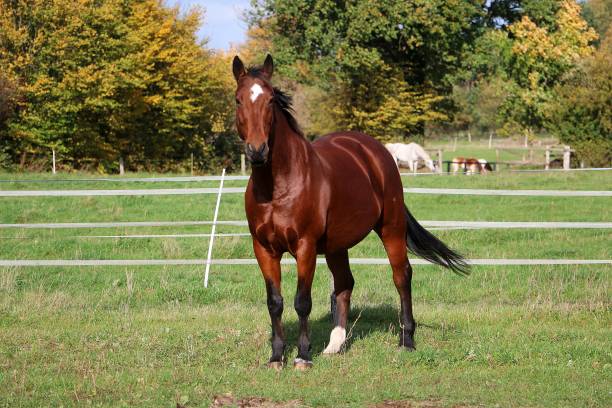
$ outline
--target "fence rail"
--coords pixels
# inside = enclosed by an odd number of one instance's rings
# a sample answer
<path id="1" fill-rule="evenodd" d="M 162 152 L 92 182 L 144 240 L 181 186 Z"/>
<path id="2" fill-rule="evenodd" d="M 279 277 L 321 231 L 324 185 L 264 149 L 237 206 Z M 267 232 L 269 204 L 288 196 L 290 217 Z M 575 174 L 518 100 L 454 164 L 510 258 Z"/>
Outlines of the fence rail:
<path id="1" fill-rule="evenodd" d="M 0 260 L 0 267 L 63 267 L 86 266 L 143 266 L 178 265 L 256 265 L 257 261 L 253 259 L 238 258 L 236 259 L 213 259 L 208 263 L 206 259 L 141 259 L 129 260 L 125 259 L 83 260 Z M 612 265 L 612 260 L 590 259 L 471 259 L 466 261 L 471 265 L 525 266 L 532 265 Z M 388 258 L 351 258 L 350 263 L 354 265 L 389 265 Z M 421 259 L 411 259 L 410 263 L 414 265 L 432 265 L 428 261 Z M 293 258 L 282 258 L 281 263 L 287 265 L 292 265 L 296 263 Z M 325 258 L 317 258 L 317 264 L 326 264 Z"/>
<path id="2" fill-rule="evenodd" d="M 220 225 L 244 226 L 248 224 L 245 220 L 231 221 L 215 221 L 222 193 L 244 193 L 245 187 L 223 187 L 223 176 L 211 176 L 182 178 L 182 180 L 172 177 L 147 179 L 156 181 L 221 180 L 218 188 L 133 189 L 95 190 L 0 190 L 0 197 L 52 197 L 89 196 L 127 196 L 217 194 L 217 207 L 214 221 L 118 222 L 0 224 L 0 228 L 101 228 L 211 225 L 214 229 L 207 236 L 211 239 L 207 259 L 100 259 L 78 260 L 45 259 L 31 260 L 0 260 L 0 267 L 14 267 L 129 266 L 162 265 L 207 265 L 204 280 L 206 286 L 208 279 L 208 268 L 212 265 L 256 265 L 256 259 L 212 259 L 212 245 L 215 234 L 214 227 Z M 612 196 L 612 191 L 540 190 L 497 190 L 475 189 L 419 188 L 403 188 L 404 193 L 445 195 L 536 196 L 583 197 L 605 197 Z M 606 222 L 497 222 L 475 221 L 422 221 L 425 227 L 454 229 L 461 228 L 471 229 L 476 228 L 612 228 L 612 223 Z M 611 265 L 612 260 L 592 259 L 470 259 L 467 263 L 476 265 Z M 350 262 L 354 265 L 388 265 L 388 258 L 353 258 Z M 153 237 L 153 234 L 141 235 L 89 236 L 80 236 L 84 238 L 122 238 Z M 429 265 L 428 261 L 421 259 L 414 259 L 410 261 L 416 265 Z M 224 179 L 245 180 L 247 176 L 231 176 Z M 295 264 L 294 259 L 284 258 L 282 264 Z M 325 260 L 318 257 L 317 264 L 324 264 Z M 158 234 L 159 237 L 178 236 L 179 234 L 166 235 Z M 234 236 L 245 236 L 248 234 L 230 234 Z M 182 236 L 196 236 L 191 234 Z"/>
<path id="3" fill-rule="evenodd" d="M 170 189 L 112 189 L 106 190 L 102 189 L 96 190 L 0 190 L 0 197 L 61 197 L 84 196 L 149 196 L 172 195 L 186 195 L 219 194 L 219 188 L 174 188 Z M 612 196 L 612 191 L 566 190 L 513 190 L 491 189 L 462 189 L 440 188 L 403 188 L 404 193 L 444 195 L 477 195 L 500 196 L 548 196 L 571 197 L 597 197 Z M 246 187 L 223 187 L 222 194 L 242 194 L 246 191 Z"/>
<path id="4" fill-rule="evenodd" d="M 425 227 L 429 228 L 496 229 L 608 229 L 612 228 L 612 222 L 551 222 L 513 221 L 509 222 L 503 221 L 465 221 L 443 220 L 423 220 L 418 222 Z M 70 222 L 64 223 L 14 223 L 0 224 L 0 229 L 82 229 L 159 227 L 196 226 L 204 226 L 213 225 L 213 221 L 153 221 L 149 222 L 92 222 L 74 223 Z M 248 226 L 247 220 L 219 220 L 215 224 L 229 226 Z"/>
<path id="5" fill-rule="evenodd" d="M 42 184 L 51 183 L 61 183 L 102 182 L 131 183 L 139 182 L 150 183 L 177 182 L 191 182 L 214 181 L 219 181 L 221 176 L 171 176 L 169 177 L 129 177 L 73 178 L 75 179 L 65 178 L 37 179 L 0 179 L 0 183 L 8 184 L 11 183 L 38 183 Z M 583 168 L 561 169 L 551 169 L 547 170 L 541 169 L 511 170 L 503 171 L 511 173 L 541 173 L 583 171 L 611 171 L 612 167 L 602 167 L 600 168 Z M 421 173 L 404 172 L 399 174 L 403 177 L 422 176 L 430 176 L 444 174 L 454 174 L 451 172 Z M 249 179 L 249 176 L 235 175 L 225 176 L 225 181 L 245 181 Z"/>

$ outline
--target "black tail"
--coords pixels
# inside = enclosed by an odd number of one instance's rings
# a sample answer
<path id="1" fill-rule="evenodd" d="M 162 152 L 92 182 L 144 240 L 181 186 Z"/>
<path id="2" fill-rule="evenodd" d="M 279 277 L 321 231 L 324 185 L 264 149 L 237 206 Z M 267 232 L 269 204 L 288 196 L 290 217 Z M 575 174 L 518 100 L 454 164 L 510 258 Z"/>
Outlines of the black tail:
<path id="1" fill-rule="evenodd" d="M 467 275 L 470 273 L 469 266 L 463 256 L 449 248 L 432 234 L 419 224 L 406 207 L 407 225 L 407 245 L 409 250 L 419 256 L 431 262 L 450 269 L 454 272 L 461 275 Z"/>

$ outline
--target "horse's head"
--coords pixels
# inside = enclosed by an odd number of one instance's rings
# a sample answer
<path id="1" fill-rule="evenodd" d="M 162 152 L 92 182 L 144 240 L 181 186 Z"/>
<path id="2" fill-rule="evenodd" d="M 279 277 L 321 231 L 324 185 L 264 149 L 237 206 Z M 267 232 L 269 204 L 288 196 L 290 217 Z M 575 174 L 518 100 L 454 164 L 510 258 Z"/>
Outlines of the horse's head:
<path id="1" fill-rule="evenodd" d="M 268 54 L 263 65 L 260 69 L 250 69 L 248 73 L 238 55 L 233 59 L 233 73 L 237 83 L 236 98 L 236 125 L 239 136 L 245 143 L 245 150 L 246 156 L 253 166 L 264 165 L 268 160 L 270 150 L 269 137 L 272 127 L 274 112 L 274 90 L 270 82 L 273 72 L 273 58 Z"/>
<path id="2" fill-rule="evenodd" d="M 438 163 L 430 159 L 426 159 L 425 162 L 426 167 L 430 169 L 434 173 L 438 171 L 437 164 Z"/>
<path id="3" fill-rule="evenodd" d="M 477 160 L 480 166 L 480 171 L 482 174 L 486 174 L 488 172 L 493 170 L 490 164 L 484 159 L 479 159 Z"/>

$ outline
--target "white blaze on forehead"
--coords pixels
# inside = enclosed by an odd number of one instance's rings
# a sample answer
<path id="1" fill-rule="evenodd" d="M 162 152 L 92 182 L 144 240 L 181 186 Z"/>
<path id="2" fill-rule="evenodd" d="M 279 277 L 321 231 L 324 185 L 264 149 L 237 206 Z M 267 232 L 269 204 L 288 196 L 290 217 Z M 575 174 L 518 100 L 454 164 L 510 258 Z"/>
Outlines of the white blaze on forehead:
<path id="1" fill-rule="evenodd" d="M 250 89 L 251 94 L 250 97 L 251 101 L 254 103 L 258 97 L 260 95 L 264 92 L 263 91 L 262 87 L 258 84 L 254 84 Z"/>

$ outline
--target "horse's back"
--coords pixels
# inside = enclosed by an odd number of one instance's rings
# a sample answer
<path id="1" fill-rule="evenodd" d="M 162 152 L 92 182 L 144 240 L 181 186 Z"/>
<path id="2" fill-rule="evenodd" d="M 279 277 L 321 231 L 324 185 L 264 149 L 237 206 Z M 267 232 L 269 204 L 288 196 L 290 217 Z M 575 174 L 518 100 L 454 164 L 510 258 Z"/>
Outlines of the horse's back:
<path id="1" fill-rule="evenodd" d="M 331 172 L 329 177 L 338 178 L 363 178 L 383 184 L 390 179 L 396 178 L 400 182 L 398 172 L 392 156 L 383 144 L 370 136 L 359 132 L 336 132 L 324 136 L 314 141 L 312 145 L 319 158 L 323 161 Z"/>
<path id="2" fill-rule="evenodd" d="M 402 197 L 401 204 L 403 208 L 403 197 L 401 180 L 392 156 L 382 144 L 368 135 L 356 132 L 340 132 L 327 135 L 316 140 L 312 145 L 323 165 L 323 171 L 330 188 L 327 234 L 326 238 L 329 251 L 355 245 L 369 233 L 381 219 L 384 207 L 389 204 L 389 197 Z"/>

